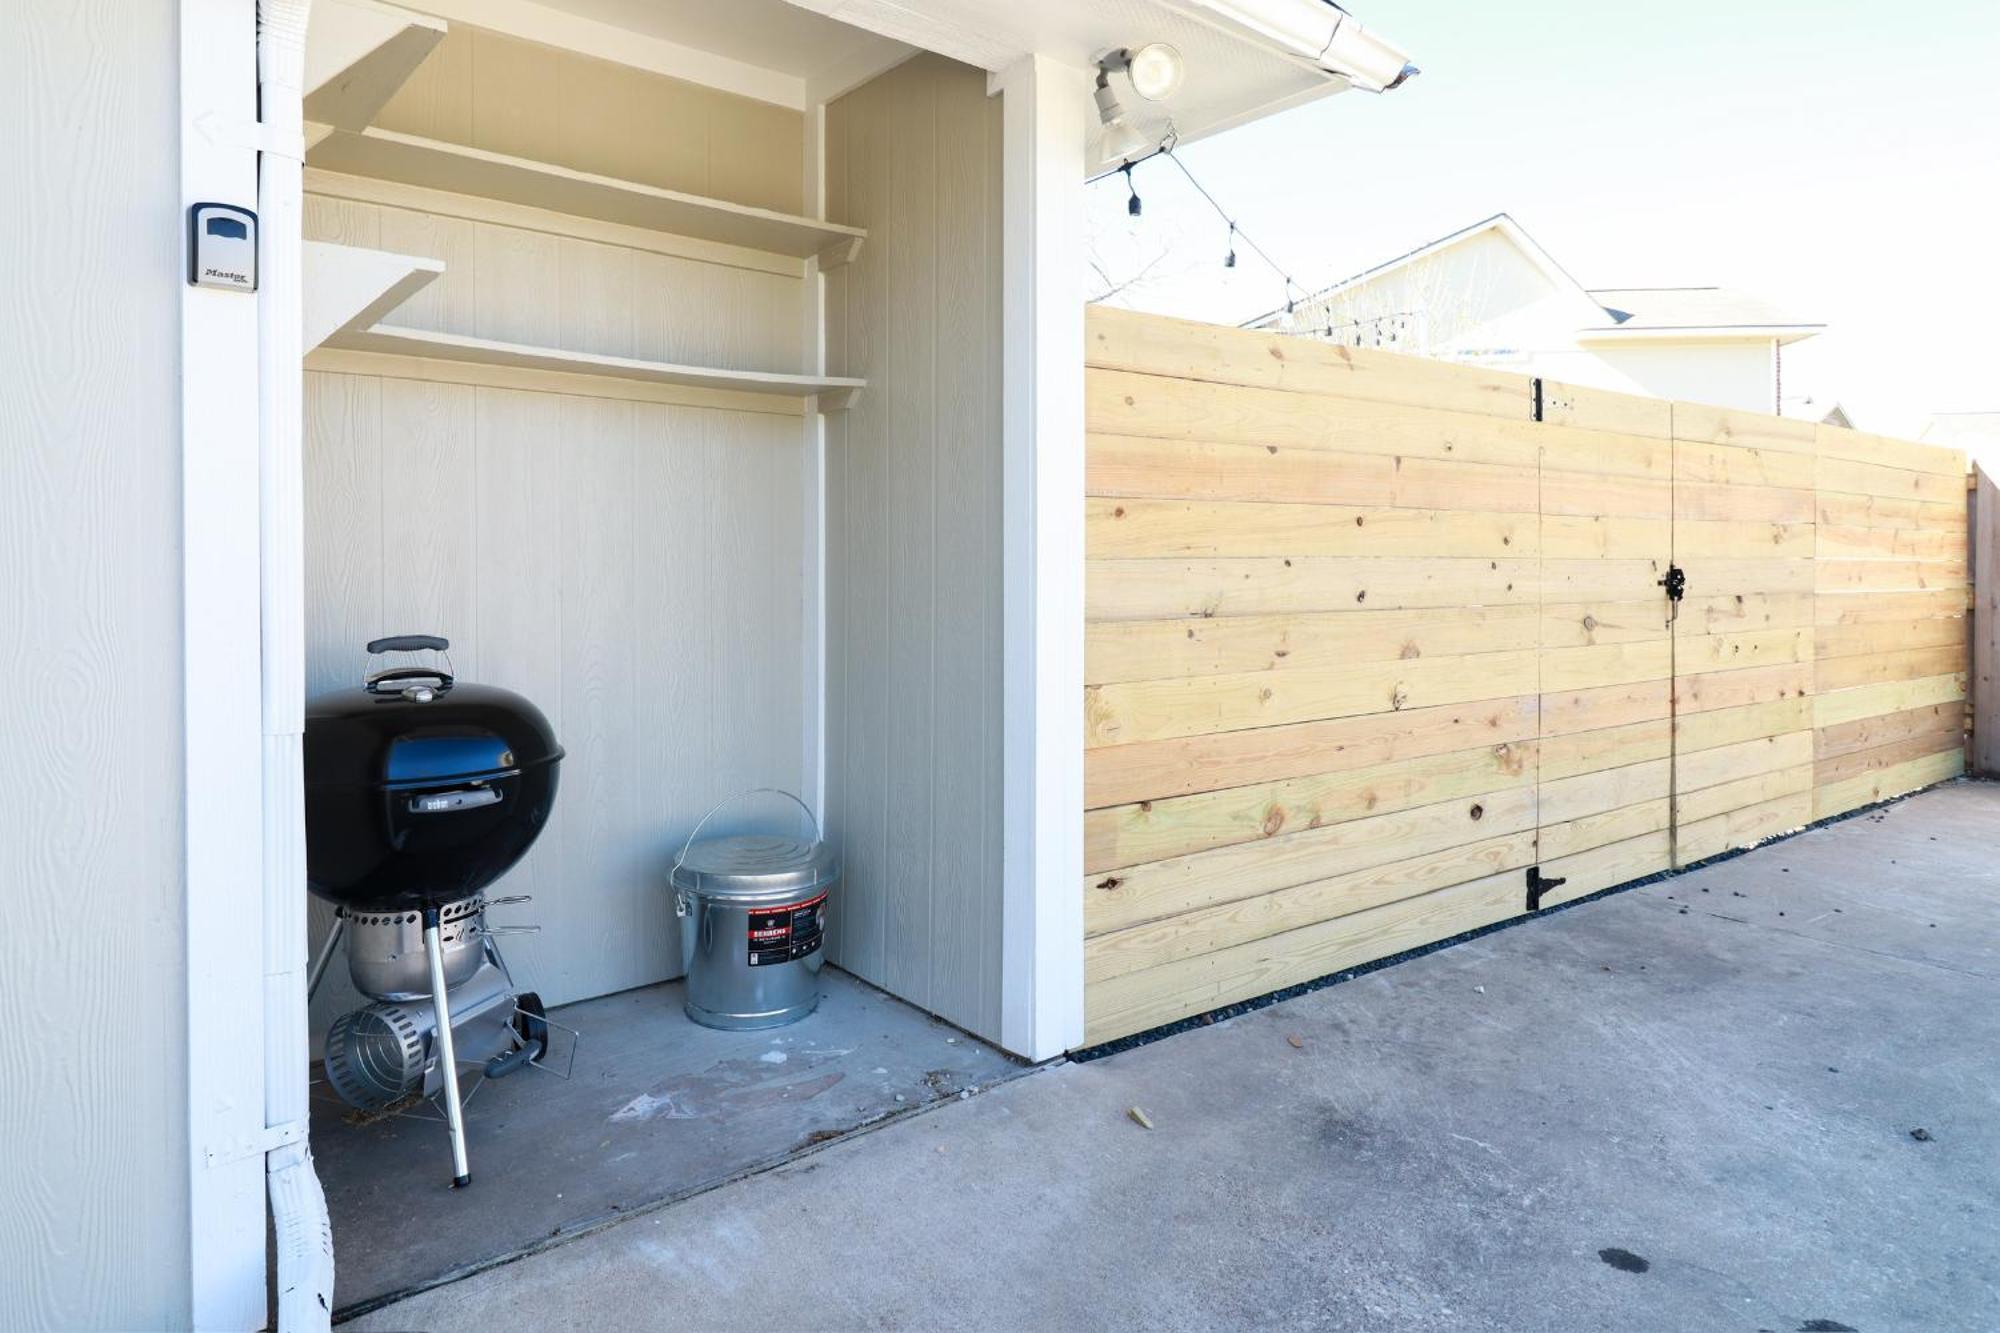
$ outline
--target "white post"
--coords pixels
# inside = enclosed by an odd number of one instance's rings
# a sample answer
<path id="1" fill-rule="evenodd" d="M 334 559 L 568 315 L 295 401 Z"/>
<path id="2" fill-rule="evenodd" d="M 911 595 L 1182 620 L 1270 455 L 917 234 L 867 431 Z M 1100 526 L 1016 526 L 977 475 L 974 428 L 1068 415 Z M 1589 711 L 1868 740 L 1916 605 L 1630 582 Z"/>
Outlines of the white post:
<path id="1" fill-rule="evenodd" d="M 183 505 L 182 531 L 187 1013 L 191 1324 L 199 1329 L 257 1329 L 266 1322 L 263 1071 L 260 698 L 254 688 L 259 623 L 258 332 L 261 297 L 184 283 L 181 310 Z M 180 0 L 181 210 L 177 225 L 185 232 L 188 207 L 201 201 L 256 207 L 258 154 L 246 129 L 257 119 L 255 0 Z"/>
<path id="2" fill-rule="evenodd" d="M 1003 904 L 1001 1045 L 1031 1059 L 1049 1059 L 1083 1042 L 1083 758 L 1084 358 L 1082 230 L 1090 75 L 1036 54 L 1009 67 L 993 81 L 1003 98 Z"/>

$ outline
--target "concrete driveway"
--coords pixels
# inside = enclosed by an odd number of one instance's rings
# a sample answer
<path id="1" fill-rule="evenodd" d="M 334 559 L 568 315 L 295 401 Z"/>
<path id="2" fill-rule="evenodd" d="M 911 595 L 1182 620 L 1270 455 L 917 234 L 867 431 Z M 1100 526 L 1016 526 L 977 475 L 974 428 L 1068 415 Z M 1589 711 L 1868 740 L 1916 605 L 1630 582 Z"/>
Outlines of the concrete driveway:
<path id="1" fill-rule="evenodd" d="M 1960 783 L 1703 869 L 1542 918 L 1290 1001 L 1086 1064 L 1064 1064 L 368 1316 L 350 1328 L 449 1331 L 687 1329 L 1313 1329 L 1928 1330 L 2000 1328 L 2000 786 Z"/>

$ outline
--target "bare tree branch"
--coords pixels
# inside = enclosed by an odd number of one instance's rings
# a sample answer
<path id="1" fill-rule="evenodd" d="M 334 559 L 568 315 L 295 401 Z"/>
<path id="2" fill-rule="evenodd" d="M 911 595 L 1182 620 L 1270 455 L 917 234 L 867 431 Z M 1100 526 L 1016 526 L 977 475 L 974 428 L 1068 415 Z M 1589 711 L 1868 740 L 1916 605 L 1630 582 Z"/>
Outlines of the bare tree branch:
<path id="1" fill-rule="evenodd" d="M 1088 258 L 1089 265 L 1105 285 L 1105 290 L 1088 298 L 1088 303 L 1095 304 L 1108 300 L 1128 290 L 1142 285 L 1155 268 L 1168 257 L 1168 251 L 1162 250 L 1133 274 L 1122 281 L 1114 280 L 1095 256 Z"/>

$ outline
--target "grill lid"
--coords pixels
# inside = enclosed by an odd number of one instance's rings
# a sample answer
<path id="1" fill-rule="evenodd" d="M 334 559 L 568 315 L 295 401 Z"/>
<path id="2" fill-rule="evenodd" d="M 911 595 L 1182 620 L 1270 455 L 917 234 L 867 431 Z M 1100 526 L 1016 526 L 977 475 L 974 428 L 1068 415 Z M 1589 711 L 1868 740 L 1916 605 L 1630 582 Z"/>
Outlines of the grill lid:
<path id="1" fill-rule="evenodd" d="M 780 835 L 754 834 L 702 839 L 692 843 L 671 874 L 673 888 L 709 898 L 735 898 L 759 900 L 776 897 L 808 897 L 833 884 L 838 877 L 838 858 L 824 843 Z"/>
<path id="2" fill-rule="evenodd" d="M 307 788 L 361 787 L 402 788 L 491 779 L 560 760 L 564 755 L 546 718 L 536 706 L 516 693 L 495 687 L 457 683 L 449 691 L 421 700 L 396 694 L 382 695 L 358 687 L 324 694 L 309 701 L 306 718 L 305 775 Z"/>

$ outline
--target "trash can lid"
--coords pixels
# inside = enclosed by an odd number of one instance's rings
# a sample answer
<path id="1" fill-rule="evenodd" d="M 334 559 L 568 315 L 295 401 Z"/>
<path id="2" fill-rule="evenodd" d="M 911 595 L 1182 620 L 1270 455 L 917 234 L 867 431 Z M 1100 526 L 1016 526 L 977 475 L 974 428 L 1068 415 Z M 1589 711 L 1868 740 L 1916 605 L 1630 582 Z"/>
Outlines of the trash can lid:
<path id="1" fill-rule="evenodd" d="M 702 839 L 693 843 L 671 874 L 673 887 L 706 897 L 757 899 L 810 896 L 838 879 L 838 859 L 825 844 L 801 838 L 775 835 L 751 834 Z"/>

